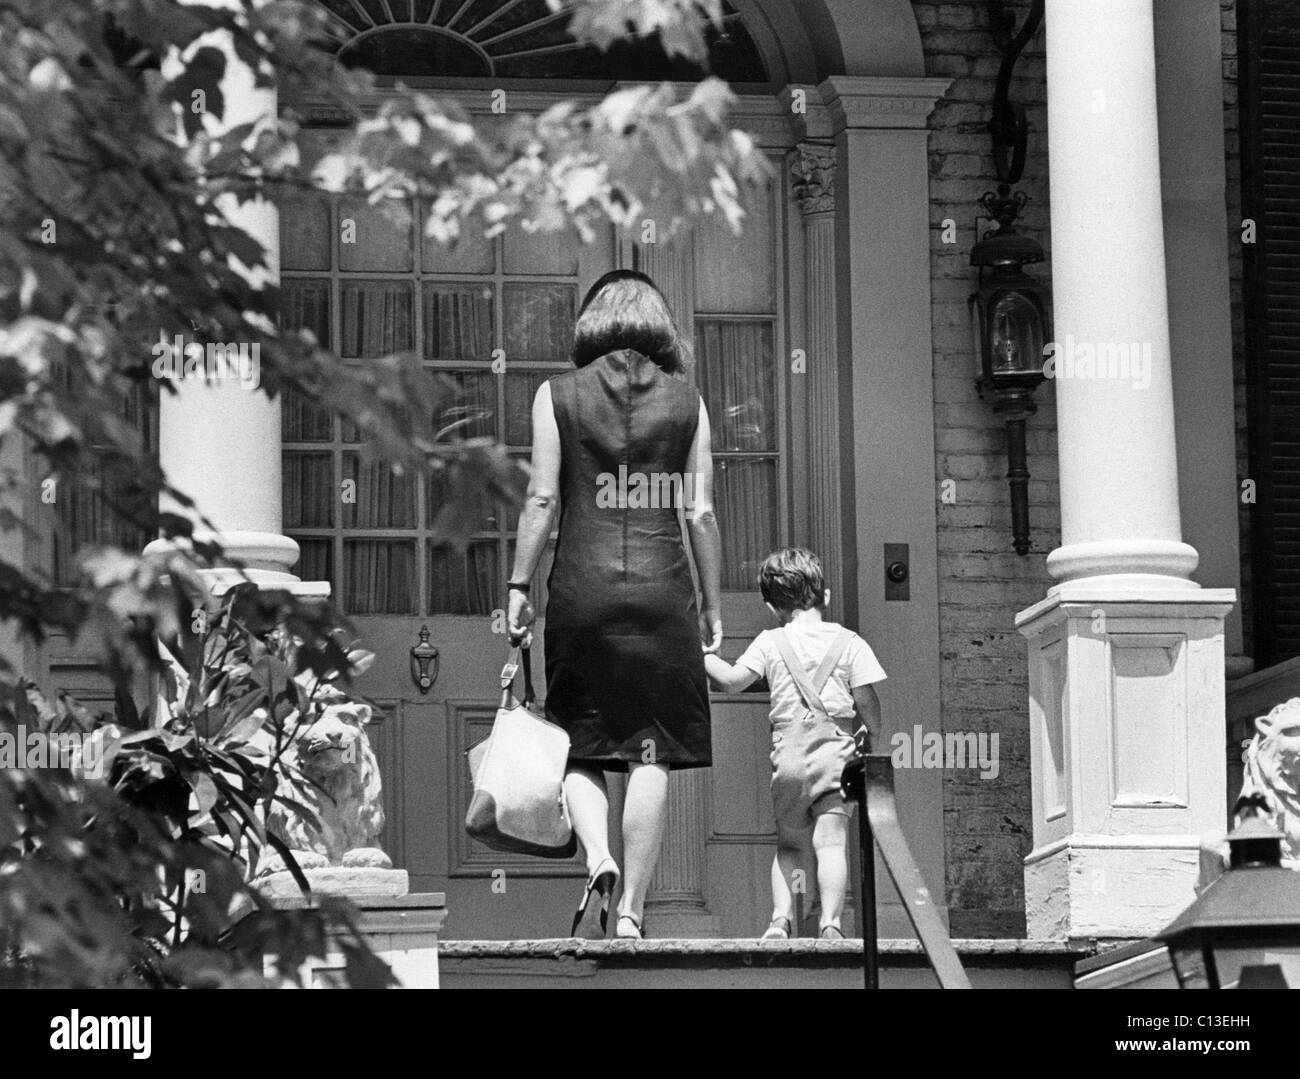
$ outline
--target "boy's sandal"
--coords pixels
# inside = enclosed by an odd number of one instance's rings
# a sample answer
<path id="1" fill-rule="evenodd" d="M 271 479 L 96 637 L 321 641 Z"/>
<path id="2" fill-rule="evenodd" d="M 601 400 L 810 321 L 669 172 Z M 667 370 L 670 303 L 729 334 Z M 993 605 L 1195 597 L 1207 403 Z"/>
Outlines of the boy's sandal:
<path id="1" fill-rule="evenodd" d="M 839 927 L 831 924 L 821 927 L 819 937 L 823 940 L 841 940 L 846 939 L 843 933 Z"/>
<path id="2" fill-rule="evenodd" d="M 761 936 L 760 940 L 784 940 L 789 939 L 792 933 L 792 924 L 790 919 L 786 917 L 777 917 L 772 920 L 767 929 Z"/>

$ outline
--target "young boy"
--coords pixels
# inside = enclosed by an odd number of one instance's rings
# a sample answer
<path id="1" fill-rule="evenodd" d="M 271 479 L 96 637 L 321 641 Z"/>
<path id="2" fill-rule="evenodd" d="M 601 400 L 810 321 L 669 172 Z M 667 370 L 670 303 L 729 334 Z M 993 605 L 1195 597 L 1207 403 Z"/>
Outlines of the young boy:
<path id="1" fill-rule="evenodd" d="M 768 556 L 758 574 L 761 595 L 781 626 L 761 632 L 733 667 L 715 654 L 705 655 L 706 671 L 715 690 L 740 693 L 760 677 L 767 678 L 771 701 L 773 792 L 778 838 L 777 854 L 772 867 L 773 919 L 762 939 L 784 939 L 793 935 L 793 898 L 789 882 L 810 851 L 815 852 L 817 883 L 821 898 L 820 936 L 824 939 L 842 939 L 841 918 L 847 885 L 847 836 L 851 806 L 840 795 L 840 774 L 854 751 L 853 730 L 863 726 L 867 731 L 867 749 L 880 732 L 880 702 L 873 685 L 887 677 L 870 648 L 855 632 L 823 619 L 822 610 L 830 602 L 819 558 L 808 549 L 787 547 Z"/>

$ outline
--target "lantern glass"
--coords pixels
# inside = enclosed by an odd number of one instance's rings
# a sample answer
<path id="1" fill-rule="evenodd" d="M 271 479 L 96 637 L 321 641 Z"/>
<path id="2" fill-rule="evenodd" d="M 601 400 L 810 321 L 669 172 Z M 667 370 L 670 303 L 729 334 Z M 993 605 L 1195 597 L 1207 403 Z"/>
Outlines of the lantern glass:
<path id="1" fill-rule="evenodd" d="M 1220 988 L 1236 988 L 1246 967 L 1279 968 L 1288 988 L 1300 988 L 1300 946 L 1290 941 L 1279 941 L 1276 934 L 1221 940 L 1214 943 L 1214 958 Z"/>
<path id="2" fill-rule="evenodd" d="M 1211 988 L 1209 973 L 1204 952 L 1199 934 L 1192 934 L 1169 943 L 1169 951 L 1181 989 L 1206 989 Z"/>
<path id="3" fill-rule="evenodd" d="M 995 377 L 1009 375 L 1029 375 L 1041 373 L 1043 361 L 1043 323 L 1038 307 L 1030 297 L 1018 291 L 1008 291 L 997 294 L 989 306 L 986 328 L 991 364 L 990 374 Z"/>

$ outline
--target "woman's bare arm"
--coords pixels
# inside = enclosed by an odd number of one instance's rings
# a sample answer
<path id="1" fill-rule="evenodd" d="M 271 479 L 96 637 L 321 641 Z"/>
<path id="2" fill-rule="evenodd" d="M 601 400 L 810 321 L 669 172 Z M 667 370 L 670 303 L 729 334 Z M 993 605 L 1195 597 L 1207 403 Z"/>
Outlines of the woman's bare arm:
<path id="1" fill-rule="evenodd" d="M 524 506 L 518 521 L 515 557 L 510 581 L 531 582 L 538 566 L 557 513 L 561 454 L 560 436 L 555 418 L 549 383 L 543 383 L 537 391 L 532 408 L 532 451 L 530 475 Z M 528 595 L 512 590 L 509 597 L 508 624 L 512 641 L 524 637 L 536 616 Z"/>
<path id="2" fill-rule="evenodd" d="M 697 431 L 688 455 L 688 474 L 694 480 L 688 489 L 694 494 L 691 505 L 685 508 L 694 559 L 702 592 L 701 630 L 705 653 L 715 653 L 722 644 L 721 599 L 720 579 L 721 569 L 721 540 L 713 500 L 713 463 L 711 451 L 711 431 L 707 410 L 701 398 Z"/>

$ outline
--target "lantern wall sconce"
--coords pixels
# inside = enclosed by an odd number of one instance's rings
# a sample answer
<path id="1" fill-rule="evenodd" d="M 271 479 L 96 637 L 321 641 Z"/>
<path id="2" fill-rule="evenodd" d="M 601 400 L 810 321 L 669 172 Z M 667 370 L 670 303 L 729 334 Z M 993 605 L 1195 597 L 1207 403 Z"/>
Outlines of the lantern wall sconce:
<path id="1" fill-rule="evenodd" d="M 1032 238 L 1018 233 L 1014 224 L 1029 199 L 1011 188 L 1022 176 L 1029 130 L 1023 107 L 1011 104 L 1008 95 L 1013 65 L 1043 19 L 1043 0 L 1034 0 L 1021 29 L 1014 33 L 1015 19 L 999 0 L 989 0 L 988 9 L 994 40 L 1003 57 L 989 126 L 998 181 L 997 191 L 986 192 L 979 201 L 996 228 L 985 234 L 973 247 L 969 261 L 979 269 L 977 289 L 969 298 L 977 388 L 982 399 L 987 392 L 993 395 L 993 411 L 1006 422 L 1014 551 L 1024 556 L 1030 549 L 1026 420 L 1037 411 L 1033 393 L 1044 380 L 1044 347 L 1050 339 L 1050 290 L 1023 270 L 1024 266 L 1043 261 L 1044 249 Z"/>
<path id="2" fill-rule="evenodd" d="M 1227 837 L 1231 864 L 1206 890 L 1156 938 L 1167 946 L 1180 988 L 1300 988 L 1300 872 L 1281 866 L 1282 837 L 1268 821 L 1272 809 L 1261 795 L 1246 795 L 1237 804 L 1238 825 Z"/>

